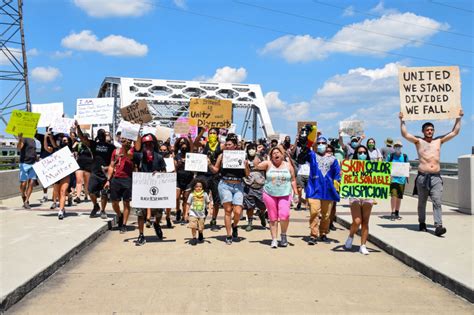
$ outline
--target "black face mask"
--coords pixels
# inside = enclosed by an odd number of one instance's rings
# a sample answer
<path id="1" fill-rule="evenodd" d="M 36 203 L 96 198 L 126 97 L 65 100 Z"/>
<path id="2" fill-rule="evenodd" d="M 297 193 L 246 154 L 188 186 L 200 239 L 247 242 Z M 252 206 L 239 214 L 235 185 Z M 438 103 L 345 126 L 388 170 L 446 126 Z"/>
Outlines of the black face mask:
<path id="1" fill-rule="evenodd" d="M 182 152 L 188 152 L 188 150 L 187 146 L 182 146 L 181 149 Z"/>

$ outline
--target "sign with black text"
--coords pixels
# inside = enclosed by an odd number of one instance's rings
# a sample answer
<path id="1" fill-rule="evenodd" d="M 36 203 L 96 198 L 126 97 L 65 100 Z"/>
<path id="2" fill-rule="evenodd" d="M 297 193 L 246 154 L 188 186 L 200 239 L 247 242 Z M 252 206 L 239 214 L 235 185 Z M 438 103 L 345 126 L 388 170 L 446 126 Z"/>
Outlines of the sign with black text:
<path id="1" fill-rule="evenodd" d="M 176 185 L 177 177 L 176 173 L 157 173 L 133 172 L 132 177 L 132 197 L 131 206 L 137 208 L 172 208 L 176 206 Z"/>
<path id="2" fill-rule="evenodd" d="M 53 154 L 45 158 L 40 160 L 33 165 L 33 168 L 39 179 L 44 188 L 48 187 L 79 169 L 79 166 L 69 148 L 66 146 Z"/>
<path id="3" fill-rule="evenodd" d="M 245 167 L 246 152 L 243 150 L 224 150 L 223 153 L 222 167 L 224 168 L 233 169 L 244 169 Z"/>

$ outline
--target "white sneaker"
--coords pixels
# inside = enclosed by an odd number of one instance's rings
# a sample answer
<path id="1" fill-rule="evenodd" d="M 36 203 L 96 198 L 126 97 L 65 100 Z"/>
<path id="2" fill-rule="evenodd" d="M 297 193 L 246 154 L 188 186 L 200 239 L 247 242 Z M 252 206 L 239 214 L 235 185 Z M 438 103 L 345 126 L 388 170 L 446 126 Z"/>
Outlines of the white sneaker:
<path id="1" fill-rule="evenodd" d="M 273 239 L 271 243 L 271 248 L 278 248 L 278 241 L 277 239 Z"/>
<path id="2" fill-rule="evenodd" d="M 353 239 L 352 237 L 348 237 L 345 243 L 344 247 L 347 249 L 351 249 L 352 247 Z"/>
<path id="3" fill-rule="evenodd" d="M 59 210 L 58 215 L 58 219 L 61 220 L 63 219 L 65 214 L 64 210 Z"/>
<path id="4" fill-rule="evenodd" d="M 359 251 L 361 254 L 365 255 L 369 255 L 369 251 L 367 249 L 365 245 L 361 245 Z"/>

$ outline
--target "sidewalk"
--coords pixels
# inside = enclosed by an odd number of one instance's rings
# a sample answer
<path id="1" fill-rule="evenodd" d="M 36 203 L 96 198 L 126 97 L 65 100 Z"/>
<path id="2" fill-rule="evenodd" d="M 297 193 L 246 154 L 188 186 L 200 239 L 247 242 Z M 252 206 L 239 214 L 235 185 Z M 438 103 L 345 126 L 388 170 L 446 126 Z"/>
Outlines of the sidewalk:
<path id="1" fill-rule="evenodd" d="M 111 227 L 112 215 L 109 220 L 93 219 L 88 218 L 91 206 L 90 202 L 66 208 L 67 216 L 63 221 L 56 219 L 57 211 L 49 210 L 50 202 L 41 205 L 38 200 L 42 197 L 42 191 L 33 193 L 30 202 L 34 208 L 26 211 L 18 206 L 22 204 L 20 197 L 5 199 L 0 201 L 0 312 L 12 305 L 56 271 L 82 249 L 87 246 Z"/>
<path id="2" fill-rule="evenodd" d="M 402 201 L 400 213 L 402 220 L 390 221 L 390 200 L 380 201 L 373 208 L 369 226 L 369 241 L 381 248 L 424 275 L 470 301 L 474 303 L 474 264 L 473 260 L 474 242 L 474 216 L 464 214 L 456 211 L 453 207 L 443 205 L 443 224 L 447 229 L 447 233 L 441 237 L 435 237 L 434 231 L 431 201 L 427 205 L 427 222 L 429 233 L 418 232 L 417 199 L 405 195 Z M 349 229 L 352 220 L 348 203 L 345 199 L 338 205 L 337 212 L 338 222 Z"/>

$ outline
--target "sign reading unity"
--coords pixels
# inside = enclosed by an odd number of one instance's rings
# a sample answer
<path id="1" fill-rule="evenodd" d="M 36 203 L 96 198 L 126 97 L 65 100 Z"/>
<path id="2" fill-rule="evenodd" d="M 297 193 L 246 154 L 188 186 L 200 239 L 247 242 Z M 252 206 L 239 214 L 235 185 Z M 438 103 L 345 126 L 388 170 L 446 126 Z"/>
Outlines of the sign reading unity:
<path id="1" fill-rule="evenodd" d="M 223 168 L 236 169 L 244 169 L 245 167 L 246 152 L 243 150 L 224 150 L 223 153 L 223 160 L 222 165 Z"/>
<path id="2" fill-rule="evenodd" d="M 34 138 L 37 129 L 37 125 L 40 118 L 40 114 L 25 111 L 17 110 L 13 110 L 11 114 L 10 119 L 6 127 L 5 132 L 10 134 L 16 136 L 22 132 L 24 138 Z"/>
<path id="3" fill-rule="evenodd" d="M 77 99 L 76 112 L 76 118 L 80 124 L 110 124 L 113 122 L 114 102 L 114 98 L 84 98 L 82 99 Z"/>
<path id="4" fill-rule="evenodd" d="M 461 108 L 461 84 L 458 66 L 444 66 L 442 67 L 410 67 L 412 68 L 399 67 L 400 103 L 402 112 L 405 120 L 421 120 L 450 119 L 459 117 L 459 113 Z"/>
<path id="5" fill-rule="evenodd" d="M 136 141 L 139 134 L 140 126 L 139 124 L 134 124 L 127 121 L 122 120 L 117 128 L 122 131 L 121 132 L 121 137 L 127 139 L 134 141 Z"/>
<path id="6" fill-rule="evenodd" d="M 341 131 L 343 136 L 362 136 L 364 133 L 364 123 L 363 121 L 355 120 L 349 121 L 345 120 L 347 121 L 340 121 L 340 126 L 339 130 Z"/>
<path id="7" fill-rule="evenodd" d="M 133 172 L 132 177 L 132 197 L 131 206 L 137 208 L 171 208 L 176 206 L 176 185 L 177 177 L 176 173 L 157 173 Z"/>
<path id="8" fill-rule="evenodd" d="M 37 113 L 41 114 L 37 127 L 47 127 L 57 118 L 61 118 L 63 115 L 63 105 L 62 101 L 57 103 L 39 104 L 31 104 L 31 112 Z"/>
<path id="9" fill-rule="evenodd" d="M 120 109 L 121 114 L 123 119 L 127 121 L 132 121 L 135 123 L 141 124 L 149 122 L 153 119 L 149 111 L 148 106 L 146 100 L 139 100 L 127 106 Z"/>
<path id="10" fill-rule="evenodd" d="M 342 198 L 384 199 L 388 200 L 391 180 L 391 173 L 392 163 L 388 162 L 373 161 L 351 160 L 343 160 L 341 164 L 342 176 L 340 194 Z"/>
<path id="11" fill-rule="evenodd" d="M 79 166 L 69 148 L 70 147 L 64 147 L 53 154 L 45 158 L 40 160 L 33 165 L 33 168 L 39 179 L 41 183 L 44 188 L 48 187 L 58 181 L 69 175 L 79 169 Z"/>
<path id="12" fill-rule="evenodd" d="M 208 168 L 208 160 L 207 155 L 198 153 L 186 153 L 185 168 L 186 171 L 207 172 Z"/>
<path id="13" fill-rule="evenodd" d="M 53 120 L 50 125 L 52 131 L 56 133 L 62 133 L 67 135 L 70 133 L 71 129 L 74 125 L 75 122 L 73 118 L 68 118 L 58 117 Z"/>
<path id="14" fill-rule="evenodd" d="M 230 128 L 232 123 L 232 102 L 228 100 L 202 99 L 192 98 L 190 102 L 189 111 L 189 121 L 190 125 L 194 126 L 212 128 Z"/>

